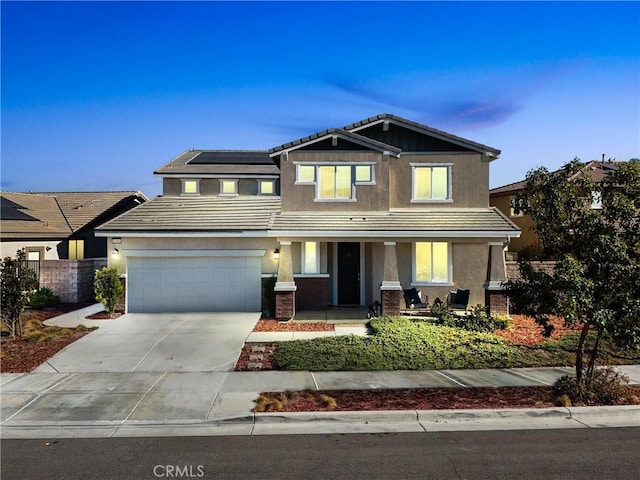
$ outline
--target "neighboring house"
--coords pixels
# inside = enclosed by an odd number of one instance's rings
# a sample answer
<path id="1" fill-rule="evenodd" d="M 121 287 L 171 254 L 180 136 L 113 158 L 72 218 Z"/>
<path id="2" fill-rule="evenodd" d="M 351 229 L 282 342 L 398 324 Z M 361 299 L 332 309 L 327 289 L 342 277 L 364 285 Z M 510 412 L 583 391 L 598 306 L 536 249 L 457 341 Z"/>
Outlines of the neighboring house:
<path id="1" fill-rule="evenodd" d="M 470 305 L 487 302 L 498 309 L 507 307 L 499 286 L 505 278 L 504 247 L 520 230 L 504 215 L 489 205 L 489 164 L 499 156 L 499 150 L 389 114 L 381 114 L 342 128 L 332 128 L 265 151 L 226 151 L 188 150 L 154 172 L 163 178 L 163 195 L 154 199 L 97 228 L 99 236 L 108 237 L 120 257 L 108 259 L 127 276 L 127 311 L 134 312 L 209 311 L 260 311 L 263 306 L 261 287 L 275 278 L 276 319 L 290 320 L 297 310 L 368 305 L 378 299 L 386 313 L 398 313 L 404 304 L 402 290 L 415 286 L 433 302 L 437 297 L 444 301 L 453 288 L 471 289 Z"/>
<path id="2" fill-rule="evenodd" d="M 540 253 L 539 240 L 533 228 L 534 224 L 530 216 L 520 212 L 516 213 L 514 206 L 514 200 L 516 195 L 524 190 L 527 180 L 524 180 L 490 190 L 490 205 L 497 208 L 521 229 L 521 234 L 519 238 L 513 237 L 508 247 L 507 258 L 516 259 L 519 252 L 525 252 L 530 256 Z M 585 163 L 582 171 L 587 173 L 595 183 L 600 182 L 610 174 L 617 170 L 619 165 L 625 162 L 606 161 L 592 161 Z M 601 208 L 601 202 L 597 194 L 592 198 L 592 208 Z"/>
<path id="3" fill-rule="evenodd" d="M 21 193 L 0 192 L 1 211 L 0 216 L 0 254 L 2 258 L 15 256 L 17 250 L 24 249 L 27 254 L 27 259 L 32 261 L 66 259 L 77 260 L 92 258 L 103 258 L 107 256 L 107 239 L 95 237 L 95 227 L 148 200 L 140 191 L 108 191 L 106 192 L 55 192 Z"/>

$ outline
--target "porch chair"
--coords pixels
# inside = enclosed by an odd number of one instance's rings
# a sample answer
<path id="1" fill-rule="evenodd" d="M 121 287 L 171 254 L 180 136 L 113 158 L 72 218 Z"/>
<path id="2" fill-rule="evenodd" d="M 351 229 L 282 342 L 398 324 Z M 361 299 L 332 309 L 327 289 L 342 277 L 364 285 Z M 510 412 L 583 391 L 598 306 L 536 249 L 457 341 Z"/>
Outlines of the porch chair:
<path id="1" fill-rule="evenodd" d="M 406 309 L 405 312 L 412 312 L 420 310 L 424 310 L 424 313 L 428 313 L 429 306 L 428 301 L 428 297 L 422 298 L 421 291 L 411 288 L 413 289 L 404 290 L 404 295 L 405 305 Z"/>
<path id="2" fill-rule="evenodd" d="M 455 291 L 450 291 L 448 298 L 448 303 L 450 307 L 454 310 L 462 310 L 466 313 L 468 306 L 470 294 L 470 289 L 458 289 Z"/>

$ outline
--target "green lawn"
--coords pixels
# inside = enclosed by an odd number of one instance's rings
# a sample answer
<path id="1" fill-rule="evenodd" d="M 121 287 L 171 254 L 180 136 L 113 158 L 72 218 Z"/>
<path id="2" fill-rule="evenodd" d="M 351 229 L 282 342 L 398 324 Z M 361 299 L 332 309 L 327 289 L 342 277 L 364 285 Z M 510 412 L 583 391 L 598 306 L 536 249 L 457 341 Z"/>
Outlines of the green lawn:
<path id="1" fill-rule="evenodd" d="M 571 350 L 575 342 L 575 334 L 559 340 L 550 340 L 534 348 L 510 345 L 496 335 L 469 331 L 451 327 L 439 326 L 424 322 L 417 322 L 401 317 L 382 317 L 371 321 L 374 335 L 363 337 L 354 335 L 282 342 L 272 358 L 275 367 L 282 370 L 319 371 L 410 370 L 523 367 L 573 365 L 575 354 Z M 616 357 L 609 357 L 607 363 L 625 363 Z M 626 363 L 637 363 L 640 355 L 635 351 L 635 358 Z"/>

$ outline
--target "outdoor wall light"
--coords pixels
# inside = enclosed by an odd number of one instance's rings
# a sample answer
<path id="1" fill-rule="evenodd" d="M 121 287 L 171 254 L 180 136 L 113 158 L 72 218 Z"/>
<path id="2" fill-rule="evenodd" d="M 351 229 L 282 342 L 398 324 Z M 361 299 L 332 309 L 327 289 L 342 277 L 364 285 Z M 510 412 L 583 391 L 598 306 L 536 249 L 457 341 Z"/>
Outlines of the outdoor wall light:
<path id="1" fill-rule="evenodd" d="M 120 254 L 119 250 L 117 248 L 113 248 L 115 249 L 111 252 L 111 255 L 112 259 L 118 259 L 118 258 Z"/>
<path id="2" fill-rule="evenodd" d="M 273 258 L 276 260 L 278 260 L 280 256 L 280 252 L 278 248 L 275 248 L 273 252 Z"/>

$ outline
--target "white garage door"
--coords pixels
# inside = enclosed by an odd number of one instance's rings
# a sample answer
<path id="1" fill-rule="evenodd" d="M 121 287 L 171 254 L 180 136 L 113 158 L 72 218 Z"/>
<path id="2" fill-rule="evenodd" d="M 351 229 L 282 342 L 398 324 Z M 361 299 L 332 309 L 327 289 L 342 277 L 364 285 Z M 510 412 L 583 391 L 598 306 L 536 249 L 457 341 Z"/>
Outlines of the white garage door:
<path id="1" fill-rule="evenodd" d="M 128 312 L 165 312 L 238 311 L 257 312 L 261 310 L 261 276 L 260 257 L 183 257 L 179 258 L 169 257 L 128 258 L 127 280 Z"/>

